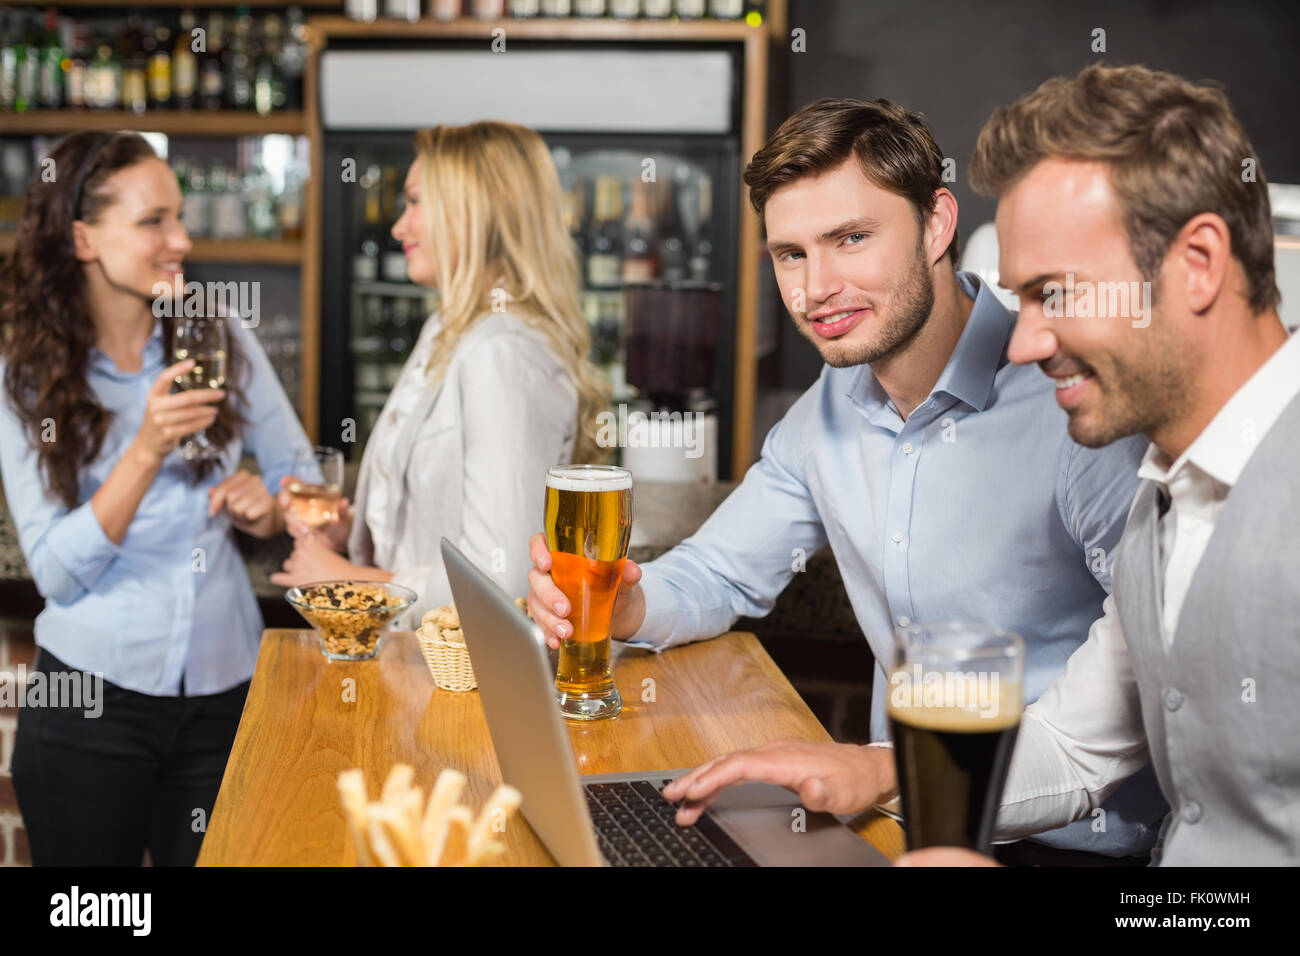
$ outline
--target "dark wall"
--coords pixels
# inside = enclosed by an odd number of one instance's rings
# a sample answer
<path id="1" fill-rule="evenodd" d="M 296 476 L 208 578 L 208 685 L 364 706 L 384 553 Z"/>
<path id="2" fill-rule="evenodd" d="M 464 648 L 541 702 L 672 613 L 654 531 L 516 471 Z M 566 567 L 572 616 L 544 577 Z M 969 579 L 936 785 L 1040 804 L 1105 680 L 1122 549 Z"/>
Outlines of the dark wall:
<path id="1" fill-rule="evenodd" d="M 1222 85 L 1260 158 L 1268 180 L 1300 184 L 1300 2 L 1113 0 L 1033 2 L 1026 0 L 790 0 L 789 26 L 806 30 L 806 53 L 786 52 L 786 113 L 822 96 L 886 97 L 927 115 L 941 149 L 956 161 L 954 192 L 959 202 L 962 237 L 993 217 L 994 203 L 974 195 L 968 185 L 967 164 L 981 125 L 996 106 L 1010 102 L 1052 75 L 1070 75 L 1096 59 L 1115 64 L 1139 63 Z M 811 384 L 821 367 L 816 354 L 785 319 L 782 325 L 778 356 L 780 385 L 797 388 Z M 1092 31 L 1105 29 L 1106 53 L 1092 53 Z"/>

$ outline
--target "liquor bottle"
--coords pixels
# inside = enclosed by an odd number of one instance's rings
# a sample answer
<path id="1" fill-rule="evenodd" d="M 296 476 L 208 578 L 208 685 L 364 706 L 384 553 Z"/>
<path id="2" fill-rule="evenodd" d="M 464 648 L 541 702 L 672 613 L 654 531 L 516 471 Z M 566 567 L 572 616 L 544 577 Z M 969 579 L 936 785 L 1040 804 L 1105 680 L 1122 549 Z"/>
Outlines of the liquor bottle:
<path id="1" fill-rule="evenodd" d="M 16 26 L 13 19 L 17 14 L 5 9 L 0 9 L 0 111 L 9 111 L 14 109 L 16 96 L 17 72 Z"/>
<path id="2" fill-rule="evenodd" d="M 420 20 L 420 0 L 384 0 L 384 14 L 386 18 L 402 20 L 413 23 Z"/>
<path id="3" fill-rule="evenodd" d="M 64 99 L 66 107 L 73 109 L 81 109 L 86 107 L 85 92 L 86 75 L 88 67 L 87 38 L 86 25 L 81 21 L 74 21 L 72 25 L 70 47 L 67 59 L 67 66 L 64 85 Z"/>
<path id="4" fill-rule="evenodd" d="M 280 236 L 283 240 L 297 241 L 302 239 L 303 232 L 302 209 L 303 198 L 302 194 L 303 178 L 297 163 L 291 162 L 285 172 L 284 188 L 279 198 L 278 211 Z"/>
<path id="5" fill-rule="evenodd" d="M 19 42 L 15 44 L 17 68 L 14 108 L 17 113 L 39 108 L 40 44 L 30 24 L 19 20 L 19 28 L 21 32 Z"/>
<path id="6" fill-rule="evenodd" d="M 127 26 L 119 39 L 122 60 L 121 109 L 140 114 L 144 113 L 147 107 L 147 63 L 144 48 L 144 32 L 133 13 L 128 17 Z"/>
<path id="7" fill-rule="evenodd" d="M 515 18 L 524 19 L 538 17 L 540 10 L 539 0 L 509 0 L 509 12 L 511 17 Z"/>
<path id="8" fill-rule="evenodd" d="M 587 224 L 585 216 L 587 206 L 586 199 L 586 182 L 581 179 L 576 179 L 565 193 L 565 202 L 564 209 L 566 226 L 575 244 L 580 275 L 585 275 L 585 260 L 587 253 Z"/>
<path id="9" fill-rule="evenodd" d="M 650 19 L 664 19 L 670 17 L 673 11 L 673 4 L 672 0 L 644 0 L 643 9 L 643 17 Z"/>
<path id="10" fill-rule="evenodd" d="M 84 90 L 86 106 L 92 109 L 117 109 L 121 103 L 122 66 L 114 48 L 106 39 L 101 38 L 96 42 L 94 59 L 87 65 Z"/>
<path id="11" fill-rule="evenodd" d="M 361 184 L 365 192 L 364 220 L 353 259 L 353 279 L 360 281 L 376 281 L 379 276 L 379 258 L 384 239 L 384 231 L 382 226 L 379 184 L 380 174 L 378 168 L 372 165 L 362 177 Z"/>
<path id="12" fill-rule="evenodd" d="M 199 96 L 202 107 L 207 110 L 220 110 L 226 107 L 227 91 L 225 52 L 225 23 L 223 15 L 219 12 L 212 12 L 209 16 L 205 42 L 206 49 L 200 61 L 199 88 Z"/>
<path id="13" fill-rule="evenodd" d="M 702 18 L 705 14 L 706 0 L 675 0 L 676 13 L 679 18 L 684 20 Z"/>
<path id="14" fill-rule="evenodd" d="M 182 110 L 190 110 L 194 108 L 198 92 L 198 58 L 192 48 L 197 19 L 193 11 L 186 10 L 181 13 L 172 53 L 172 84 L 173 102 L 176 108 Z"/>
<path id="15" fill-rule="evenodd" d="M 264 34 L 260 48 L 255 56 L 256 64 L 253 86 L 253 100 L 256 111 L 262 116 L 284 108 L 286 98 L 282 74 L 276 61 L 281 56 L 282 28 L 278 15 L 271 13 L 266 16 L 263 26 Z"/>
<path id="16" fill-rule="evenodd" d="M 711 227 L 712 213 L 711 179 L 706 175 L 701 175 L 699 184 L 698 204 L 698 231 L 690 258 L 689 265 L 692 280 L 700 282 L 709 281 L 710 277 L 712 253 Z"/>
<path id="17" fill-rule="evenodd" d="M 286 12 L 287 20 L 286 33 L 281 64 L 284 81 L 286 108 L 296 110 L 302 107 L 302 88 L 308 48 L 308 38 L 303 10 L 297 6 L 290 6 Z"/>
<path id="18" fill-rule="evenodd" d="M 609 14 L 613 17 L 619 19 L 636 19 L 641 13 L 641 0 L 609 0 Z"/>
<path id="19" fill-rule="evenodd" d="M 618 176 L 600 176 L 596 182 L 595 208 L 589 232 L 587 258 L 587 283 L 593 287 L 608 287 L 618 285 L 621 279 L 623 246 L 622 181 Z"/>
<path id="20" fill-rule="evenodd" d="M 245 178 L 244 188 L 247 205 L 248 233 L 254 238 L 269 239 L 276 237 L 278 218 L 274 203 L 271 180 L 258 155 Z"/>
<path id="21" fill-rule="evenodd" d="M 173 104 L 173 74 L 171 29 L 165 24 L 160 22 L 153 31 L 147 63 L 148 95 L 148 104 L 150 109 L 169 109 Z"/>
<path id="22" fill-rule="evenodd" d="M 689 273 L 686 241 L 678 210 L 675 184 L 671 180 L 663 182 L 666 200 L 663 204 L 659 229 L 659 252 L 661 276 L 665 282 L 672 284 L 679 283 L 687 279 Z"/>
<path id="23" fill-rule="evenodd" d="M 206 238 L 211 234 L 212 202 L 208 187 L 208 178 L 203 168 L 195 162 L 188 170 L 188 184 L 184 196 L 182 211 L 182 222 L 190 238 Z"/>
<path id="24" fill-rule="evenodd" d="M 64 79 L 62 64 L 63 52 L 58 35 L 59 19 L 57 11 L 52 8 L 45 13 L 45 38 L 39 52 L 39 106 L 44 109 L 57 109 L 63 105 Z"/>
<path id="25" fill-rule="evenodd" d="M 434 20 L 445 22 L 454 20 L 462 16 L 462 5 L 461 0 L 431 0 L 431 15 Z"/>
<path id="26" fill-rule="evenodd" d="M 401 242 L 393 236 L 391 228 L 399 216 L 397 195 L 399 171 L 394 167 L 385 167 L 382 172 L 383 204 L 380 223 L 389 227 L 385 233 L 381 249 L 381 274 L 384 281 L 395 282 L 408 282 L 406 257 Z"/>
<path id="27" fill-rule="evenodd" d="M 709 11 L 711 16 L 717 19 L 737 19 L 741 17 L 744 11 L 744 0 L 709 0 Z"/>
<path id="28" fill-rule="evenodd" d="M 227 81 L 227 105 L 232 109 L 240 110 L 251 109 L 253 105 L 254 64 L 252 58 L 252 20 L 248 7 L 242 6 L 236 9 L 234 25 L 229 43 Z"/>
<path id="29" fill-rule="evenodd" d="M 606 13 L 606 0 L 574 0 L 574 11 L 577 16 L 582 17 L 603 17 Z"/>
<path id="30" fill-rule="evenodd" d="M 644 283 L 653 281 L 658 271 L 657 255 L 658 244 L 650 214 L 646 182 L 639 177 L 633 181 L 632 206 L 625 228 L 624 256 L 622 266 L 622 282 L 627 283 Z"/>
<path id="31" fill-rule="evenodd" d="M 487 20 L 501 19 L 505 12 L 505 0 L 472 0 L 473 13 L 476 19 Z"/>
<path id="32" fill-rule="evenodd" d="M 244 197 L 242 193 L 243 182 L 237 170 L 227 168 L 219 164 L 213 167 L 211 179 L 212 213 L 212 234 L 214 238 L 225 239 L 240 239 L 245 237 L 247 229 Z"/>
<path id="33" fill-rule="evenodd" d="M 542 16 L 553 17 L 566 17 L 570 16 L 571 10 L 571 0 L 540 0 L 540 12 Z"/>

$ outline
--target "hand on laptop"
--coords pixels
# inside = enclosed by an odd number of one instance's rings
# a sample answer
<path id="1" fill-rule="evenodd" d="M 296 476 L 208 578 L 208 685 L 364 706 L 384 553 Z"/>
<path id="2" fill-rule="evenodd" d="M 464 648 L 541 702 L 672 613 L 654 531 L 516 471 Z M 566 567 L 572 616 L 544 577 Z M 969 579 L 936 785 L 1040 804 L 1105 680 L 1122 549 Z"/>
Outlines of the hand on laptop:
<path id="1" fill-rule="evenodd" d="M 572 624 L 567 620 L 571 609 L 569 602 L 550 577 L 552 561 L 543 533 L 531 536 L 529 553 L 535 567 L 529 572 L 529 591 L 527 602 L 532 619 L 543 629 L 548 646 L 558 650 L 562 639 L 573 635 Z M 645 618 L 644 598 L 638 585 L 641 575 L 639 565 L 629 559 L 624 566 L 623 579 L 614 607 L 611 625 L 611 637 L 618 639 L 626 638 L 636 633 Z"/>
<path id="2" fill-rule="evenodd" d="M 897 793 L 893 750 L 886 748 L 873 748 L 841 743 L 780 740 L 747 750 L 735 752 L 712 760 L 676 780 L 661 792 L 672 802 L 683 801 L 675 820 L 682 827 L 693 824 L 724 787 L 745 781 L 760 781 L 782 786 L 796 793 L 806 810 L 846 814 L 862 812 L 877 803 L 891 800 Z"/>

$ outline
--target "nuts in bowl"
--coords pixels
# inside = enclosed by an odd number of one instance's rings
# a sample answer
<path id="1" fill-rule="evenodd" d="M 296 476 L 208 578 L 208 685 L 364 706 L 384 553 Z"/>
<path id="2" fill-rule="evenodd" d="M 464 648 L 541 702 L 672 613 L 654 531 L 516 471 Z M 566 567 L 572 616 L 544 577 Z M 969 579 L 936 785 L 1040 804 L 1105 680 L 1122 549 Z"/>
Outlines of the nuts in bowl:
<path id="1" fill-rule="evenodd" d="M 388 583 L 343 580 L 316 583 L 290 588 L 286 593 L 286 599 L 317 632 L 320 638 L 324 656 L 333 660 L 355 661 L 373 658 L 377 654 L 380 636 L 394 617 L 414 603 L 418 596 L 410 589 Z"/>

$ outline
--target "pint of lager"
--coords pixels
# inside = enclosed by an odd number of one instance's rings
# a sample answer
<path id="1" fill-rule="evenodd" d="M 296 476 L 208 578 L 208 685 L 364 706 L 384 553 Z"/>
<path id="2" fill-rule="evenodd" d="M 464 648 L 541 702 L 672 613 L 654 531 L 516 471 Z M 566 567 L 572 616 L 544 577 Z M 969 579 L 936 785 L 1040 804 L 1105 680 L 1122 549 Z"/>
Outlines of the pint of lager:
<path id="1" fill-rule="evenodd" d="M 548 472 L 543 525 L 552 559 L 551 577 L 570 603 L 573 635 L 561 643 L 556 679 L 557 695 L 562 715 L 576 719 L 595 719 L 615 716 L 621 709 L 621 698 L 613 683 L 610 662 L 610 633 L 613 608 L 622 579 L 632 524 L 632 476 L 629 471 L 611 466 L 575 465 L 550 468 Z"/>
<path id="2" fill-rule="evenodd" d="M 952 623 L 901 629 L 896 633 L 888 706 L 908 850 L 929 846 L 960 846 L 988 854 L 1000 801 L 1023 709 L 1023 641 L 1009 631 L 978 625 Z"/>

